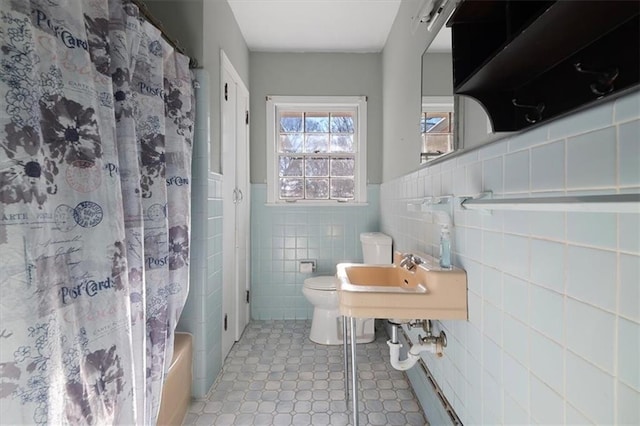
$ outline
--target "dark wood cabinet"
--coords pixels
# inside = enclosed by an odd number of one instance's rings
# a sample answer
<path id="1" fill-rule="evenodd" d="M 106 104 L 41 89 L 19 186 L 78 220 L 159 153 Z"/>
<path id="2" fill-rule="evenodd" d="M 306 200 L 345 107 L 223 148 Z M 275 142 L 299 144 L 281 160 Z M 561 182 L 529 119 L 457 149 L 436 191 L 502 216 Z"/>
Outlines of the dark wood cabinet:
<path id="1" fill-rule="evenodd" d="M 638 88 L 640 81 L 640 1 L 634 0 L 584 0 L 537 1 L 497 0 L 466 0 L 459 5 L 447 24 L 452 30 L 454 93 L 474 97 L 485 107 L 495 131 L 517 131 Z"/>

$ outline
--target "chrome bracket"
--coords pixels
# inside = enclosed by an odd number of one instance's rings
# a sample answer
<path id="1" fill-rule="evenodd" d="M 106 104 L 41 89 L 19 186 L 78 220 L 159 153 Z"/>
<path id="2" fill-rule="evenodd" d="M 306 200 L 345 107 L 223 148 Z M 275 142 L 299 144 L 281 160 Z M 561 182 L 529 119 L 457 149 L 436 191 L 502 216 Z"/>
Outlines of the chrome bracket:
<path id="1" fill-rule="evenodd" d="M 465 206 L 465 202 L 470 200 L 489 199 L 493 199 L 493 191 L 486 191 L 478 194 L 474 196 L 460 196 L 460 205 L 461 209 L 466 210 L 470 210 Z M 481 214 L 490 216 L 492 215 L 492 211 L 488 209 L 477 209 Z"/>

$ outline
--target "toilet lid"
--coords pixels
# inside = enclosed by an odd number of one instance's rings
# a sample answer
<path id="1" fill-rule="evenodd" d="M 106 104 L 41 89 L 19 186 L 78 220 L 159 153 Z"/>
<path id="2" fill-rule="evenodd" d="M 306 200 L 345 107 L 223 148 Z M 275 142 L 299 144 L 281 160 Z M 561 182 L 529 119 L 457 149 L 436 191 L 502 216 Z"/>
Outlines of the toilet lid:
<path id="1" fill-rule="evenodd" d="M 319 276 L 310 278 L 304 280 L 304 287 L 312 289 L 321 290 L 336 290 L 337 288 L 335 280 L 337 279 L 333 276 Z"/>

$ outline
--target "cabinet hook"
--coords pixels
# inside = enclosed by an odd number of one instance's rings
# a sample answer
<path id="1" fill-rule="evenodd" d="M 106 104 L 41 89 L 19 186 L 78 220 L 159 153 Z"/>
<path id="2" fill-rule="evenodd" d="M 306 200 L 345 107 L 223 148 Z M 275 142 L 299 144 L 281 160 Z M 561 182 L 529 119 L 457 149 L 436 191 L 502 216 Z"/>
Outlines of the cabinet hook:
<path id="1" fill-rule="evenodd" d="M 578 62 L 574 64 L 575 69 L 580 73 L 588 74 L 592 74 L 596 76 L 596 81 L 590 85 L 591 92 L 599 97 L 601 97 L 613 91 L 614 87 L 613 84 L 619 74 L 618 68 L 613 68 L 601 71 L 587 69 L 583 67 L 582 63 Z"/>
<path id="2" fill-rule="evenodd" d="M 515 107 L 528 109 L 532 111 L 531 113 L 525 113 L 525 120 L 533 125 L 542 119 L 542 113 L 546 106 L 542 103 L 538 103 L 537 105 L 533 105 L 519 104 L 516 98 L 512 98 L 512 103 Z"/>

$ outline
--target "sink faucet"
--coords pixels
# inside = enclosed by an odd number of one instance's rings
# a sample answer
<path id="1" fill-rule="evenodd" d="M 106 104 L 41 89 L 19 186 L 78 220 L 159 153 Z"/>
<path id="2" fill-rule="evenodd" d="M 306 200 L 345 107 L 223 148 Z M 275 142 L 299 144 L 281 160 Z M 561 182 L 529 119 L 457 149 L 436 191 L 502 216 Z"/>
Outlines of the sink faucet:
<path id="1" fill-rule="evenodd" d="M 403 267 L 410 271 L 412 270 L 418 265 L 423 263 L 423 260 L 419 257 L 409 253 L 405 254 L 404 254 L 402 259 L 399 264 L 400 267 Z"/>

